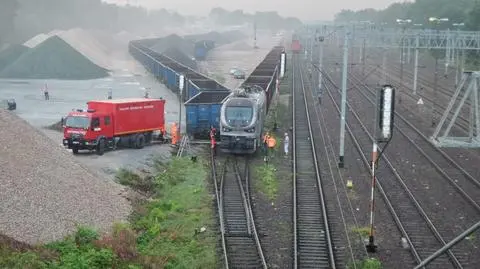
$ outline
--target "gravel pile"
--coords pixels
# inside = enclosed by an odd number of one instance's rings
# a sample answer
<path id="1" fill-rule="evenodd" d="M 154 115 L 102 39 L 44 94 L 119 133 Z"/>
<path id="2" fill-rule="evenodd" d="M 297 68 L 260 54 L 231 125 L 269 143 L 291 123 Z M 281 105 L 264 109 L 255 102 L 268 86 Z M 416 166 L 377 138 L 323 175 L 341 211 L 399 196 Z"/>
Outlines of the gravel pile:
<path id="1" fill-rule="evenodd" d="M 183 37 L 187 40 L 191 40 L 193 42 L 204 40 L 210 40 L 215 42 L 215 44 L 225 44 L 229 42 L 229 40 L 224 37 L 221 33 L 214 31 L 204 34 L 192 35 L 187 35 Z"/>
<path id="2" fill-rule="evenodd" d="M 61 38 L 57 36 L 52 36 L 20 56 L 16 61 L 7 67 L 0 73 L 0 77 L 6 78 L 29 79 L 57 79 L 80 80 L 101 78 L 108 76 L 107 70 L 96 65 L 66 42 Z"/>
<path id="3" fill-rule="evenodd" d="M 222 33 L 222 35 L 227 41 L 228 39 L 228 43 L 233 42 L 247 38 L 247 36 L 242 32 L 238 30 L 234 30 L 230 31 L 227 31 Z"/>
<path id="4" fill-rule="evenodd" d="M 37 46 L 39 44 L 43 42 L 50 37 L 51 37 L 51 35 L 43 33 L 42 33 L 33 37 L 24 43 L 23 45 L 29 47 L 29 48 L 33 48 Z"/>
<path id="5" fill-rule="evenodd" d="M 197 64 L 195 60 L 194 60 L 189 56 L 188 56 L 179 50 L 173 47 L 168 49 L 163 52 L 164 55 L 169 57 L 182 64 L 195 70 L 197 68 Z"/>
<path id="6" fill-rule="evenodd" d="M 20 118 L 4 110 L 0 110 L 0 183 L 0 233 L 26 243 L 33 244 L 57 240 L 74 231 L 76 224 L 92 226 L 104 231 L 110 228 L 114 222 L 125 220 L 131 211 L 130 203 L 123 197 L 124 188 L 108 180 L 99 177 L 78 164 L 70 154 L 39 131 Z"/>
<path id="7" fill-rule="evenodd" d="M 23 45 L 11 45 L 0 51 L 0 71 L 7 67 L 9 65 L 16 61 L 19 57 L 27 51 L 29 50 L 29 48 Z"/>
<path id="8" fill-rule="evenodd" d="M 224 48 L 228 48 L 229 50 L 242 51 L 249 51 L 253 49 L 253 46 L 250 45 L 244 41 L 239 41 L 231 44 L 225 45 Z"/>
<path id="9" fill-rule="evenodd" d="M 107 69 L 113 69 L 111 62 L 111 58 L 109 57 L 110 51 L 105 45 L 101 43 L 88 31 L 78 28 L 67 30 L 54 34 L 61 38 L 65 41 L 71 46 L 91 61 L 97 65 Z"/>
<path id="10" fill-rule="evenodd" d="M 155 51 L 159 53 L 163 53 L 167 50 L 173 48 L 175 48 L 184 54 L 190 57 L 193 53 L 194 44 L 192 41 L 186 40 L 183 38 L 175 34 L 173 34 L 168 36 L 155 40 L 155 44 L 153 44 L 150 48 Z"/>

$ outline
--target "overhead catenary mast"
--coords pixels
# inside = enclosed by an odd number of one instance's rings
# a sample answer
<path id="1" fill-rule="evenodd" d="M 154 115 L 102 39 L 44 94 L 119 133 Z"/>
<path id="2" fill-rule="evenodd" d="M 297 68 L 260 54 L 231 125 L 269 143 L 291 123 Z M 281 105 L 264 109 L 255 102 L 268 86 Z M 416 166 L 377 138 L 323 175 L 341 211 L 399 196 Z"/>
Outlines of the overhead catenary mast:
<path id="1" fill-rule="evenodd" d="M 255 49 L 258 48 L 257 45 L 257 29 L 256 20 L 254 19 L 253 27 L 254 29 L 254 44 L 253 44 Z"/>

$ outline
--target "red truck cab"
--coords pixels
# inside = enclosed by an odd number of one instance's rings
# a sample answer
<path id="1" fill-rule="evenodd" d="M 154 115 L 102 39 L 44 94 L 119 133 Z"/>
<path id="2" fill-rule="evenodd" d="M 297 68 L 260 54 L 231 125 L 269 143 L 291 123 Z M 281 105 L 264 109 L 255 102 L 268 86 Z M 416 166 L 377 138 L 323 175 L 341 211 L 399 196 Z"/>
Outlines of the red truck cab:
<path id="1" fill-rule="evenodd" d="M 120 146 L 140 148 L 154 140 L 163 140 L 165 132 L 164 108 L 165 100 L 161 99 L 134 98 L 130 99 L 106 100 L 88 102 L 88 108 L 86 111 L 80 110 L 70 112 L 63 122 L 64 130 L 64 134 L 63 145 L 72 150 L 75 155 L 80 150 L 96 150 L 99 155 L 102 155 L 106 149 L 115 149 Z"/>

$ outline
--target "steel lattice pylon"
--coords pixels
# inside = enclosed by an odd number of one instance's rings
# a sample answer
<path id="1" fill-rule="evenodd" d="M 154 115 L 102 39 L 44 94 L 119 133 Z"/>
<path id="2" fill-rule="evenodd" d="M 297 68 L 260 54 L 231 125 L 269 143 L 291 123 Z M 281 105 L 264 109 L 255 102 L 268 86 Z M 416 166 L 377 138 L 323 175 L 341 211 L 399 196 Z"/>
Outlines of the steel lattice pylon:
<path id="1" fill-rule="evenodd" d="M 471 72 L 464 72 L 461 80 L 444 113 L 431 138 L 432 142 L 439 147 L 453 147 L 476 148 L 480 148 L 480 140 L 479 136 L 480 132 L 480 121 L 479 98 L 479 87 L 480 71 L 473 71 Z M 466 100 L 469 99 L 469 105 L 470 113 L 467 136 L 450 135 L 451 130 L 457 120 L 462 108 L 466 105 Z M 449 121 L 448 117 L 452 111 L 453 115 Z M 443 129 L 443 134 L 439 136 L 439 134 Z"/>

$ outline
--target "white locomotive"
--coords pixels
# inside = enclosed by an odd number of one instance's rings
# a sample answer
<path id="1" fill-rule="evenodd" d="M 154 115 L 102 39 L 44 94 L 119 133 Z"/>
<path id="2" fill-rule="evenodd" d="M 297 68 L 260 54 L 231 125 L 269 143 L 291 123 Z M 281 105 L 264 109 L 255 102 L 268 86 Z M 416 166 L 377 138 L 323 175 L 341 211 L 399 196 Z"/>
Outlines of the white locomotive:
<path id="1" fill-rule="evenodd" d="M 236 89 L 227 97 L 226 101 L 222 104 L 220 118 L 220 148 L 222 152 L 240 154 L 253 154 L 263 143 L 262 138 L 264 123 L 267 111 L 266 104 L 266 95 L 264 89 L 256 85 L 252 86 Z"/>

